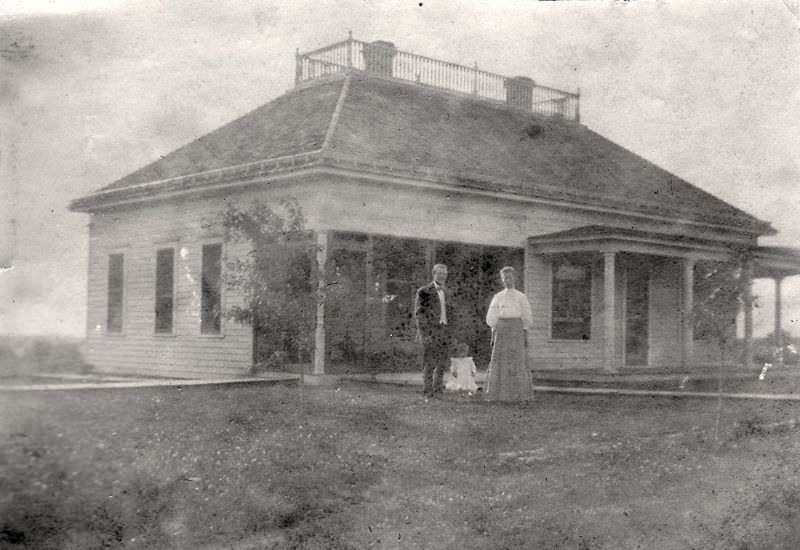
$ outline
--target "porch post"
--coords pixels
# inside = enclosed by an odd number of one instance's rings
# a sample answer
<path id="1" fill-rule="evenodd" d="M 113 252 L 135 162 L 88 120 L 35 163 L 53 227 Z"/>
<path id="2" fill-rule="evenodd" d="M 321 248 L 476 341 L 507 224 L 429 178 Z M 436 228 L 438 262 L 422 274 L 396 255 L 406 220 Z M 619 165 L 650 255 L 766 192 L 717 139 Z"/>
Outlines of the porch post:
<path id="1" fill-rule="evenodd" d="M 432 241 L 425 241 L 425 250 L 426 274 L 430 276 L 435 260 L 436 244 Z"/>
<path id="2" fill-rule="evenodd" d="M 372 306 L 376 294 L 374 276 L 374 265 L 375 261 L 374 246 L 374 238 L 370 233 L 367 237 L 365 256 L 365 277 L 364 300 L 364 317 L 362 359 L 362 364 L 366 369 L 369 347 L 371 340 L 370 328 L 374 325 L 375 321 L 373 315 L 374 308 Z"/>
<path id="3" fill-rule="evenodd" d="M 752 262 L 748 261 L 744 268 L 745 285 L 743 298 L 744 314 L 744 352 L 743 359 L 745 368 L 752 367 L 754 355 L 753 344 L 753 301 L 752 290 L 753 268 Z"/>
<path id="4" fill-rule="evenodd" d="M 782 277 L 778 276 L 774 277 L 775 287 L 775 312 L 774 325 L 775 345 L 777 353 L 776 358 L 777 367 L 783 366 L 784 359 L 783 354 L 783 347 L 784 345 L 782 331 L 782 323 L 781 319 L 782 315 L 782 288 L 781 290 Z"/>
<path id="5" fill-rule="evenodd" d="M 615 252 L 612 251 L 603 253 L 604 257 L 604 296 L 603 300 L 604 308 L 604 337 L 603 360 L 603 368 L 608 371 L 613 372 L 617 371 L 615 317 L 615 293 L 616 289 L 615 276 Z"/>
<path id="6" fill-rule="evenodd" d="M 326 278 L 326 270 L 329 235 L 328 231 L 316 231 L 316 258 L 318 278 L 318 282 L 316 294 L 316 301 L 317 307 L 316 316 L 315 339 L 313 370 L 313 374 L 322 376 L 325 372 L 325 349 L 326 335 L 324 322 L 325 314 Z"/>
<path id="7" fill-rule="evenodd" d="M 684 258 L 683 265 L 683 295 L 681 315 L 682 331 L 682 347 L 681 364 L 683 368 L 687 368 L 691 365 L 693 352 L 693 318 L 692 318 L 694 294 L 694 272 L 695 260 L 692 258 Z"/>

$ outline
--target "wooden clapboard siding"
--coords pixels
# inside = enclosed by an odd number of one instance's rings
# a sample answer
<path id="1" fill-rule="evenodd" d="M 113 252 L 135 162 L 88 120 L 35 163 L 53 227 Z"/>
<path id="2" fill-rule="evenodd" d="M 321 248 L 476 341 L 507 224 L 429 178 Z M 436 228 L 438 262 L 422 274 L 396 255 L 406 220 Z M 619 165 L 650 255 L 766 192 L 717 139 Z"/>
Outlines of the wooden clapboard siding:
<path id="1" fill-rule="evenodd" d="M 222 242 L 222 229 L 213 219 L 231 200 L 210 197 L 201 199 L 160 202 L 134 208 L 119 209 L 93 215 L 90 232 L 89 282 L 87 325 L 89 360 L 99 371 L 178 377 L 215 376 L 233 376 L 246 374 L 252 365 L 252 334 L 250 326 L 223 319 L 221 335 L 202 335 L 200 329 L 202 245 Z M 173 332 L 169 334 L 154 334 L 155 262 L 157 249 L 174 248 L 174 274 Z M 122 334 L 106 334 L 107 281 L 108 255 L 116 252 L 124 254 L 124 310 Z M 245 205 L 260 197 L 267 199 L 280 197 L 251 191 L 234 197 Z M 242 302 L 240 296 L 226 288 L 223 280 L 223 308 Z M 223 259 L 247 252 L 244 245 L 223 244 Z"/>

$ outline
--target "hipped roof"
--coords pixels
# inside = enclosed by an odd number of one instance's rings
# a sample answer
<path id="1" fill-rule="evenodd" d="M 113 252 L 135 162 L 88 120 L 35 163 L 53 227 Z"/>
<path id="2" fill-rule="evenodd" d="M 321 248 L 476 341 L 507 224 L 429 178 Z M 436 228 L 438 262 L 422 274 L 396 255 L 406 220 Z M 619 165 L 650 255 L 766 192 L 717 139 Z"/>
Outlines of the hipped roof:
<path id="1" fill-rule="evenodd" d="M 359 73 L 292 90 L 286 94 L 72 204 L 72 209 L 87 211 L 126 197 L 157 196 L 160 191 L 199 187 L 213 174 L 213 181 L 222 180 L 227 172 L 264 175 L 273 170 L 291 170 L 295 158 L 302 157 L 297 166 L 351 166 L 356 170 L 370 167 L 370 172 L 381 171 L 427 178 L 458 187 L 498 190 L 518 195 L 665 217 L 679 220 L 721 224 L 757 234 L 774 233 L 768 224 L 732 206 L 577 123 L 559 118 L 541 116 L 502 104 Z M 292 164 L 281 164 L 281 159 L 292 158 Z"/>

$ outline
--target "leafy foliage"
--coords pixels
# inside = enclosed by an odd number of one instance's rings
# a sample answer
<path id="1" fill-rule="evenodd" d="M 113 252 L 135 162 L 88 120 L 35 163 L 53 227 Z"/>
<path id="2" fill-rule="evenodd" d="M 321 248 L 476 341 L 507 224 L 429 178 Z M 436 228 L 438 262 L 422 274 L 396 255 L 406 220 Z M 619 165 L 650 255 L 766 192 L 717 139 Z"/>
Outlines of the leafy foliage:
<path id="1" fill-rule="evenodd" d="M 226 242 L 247 244 L 251 248 L 246 255 L 231 257 L 225 264 L 225 278 L 228 288 L 240 291 L 244 299 L 243 304 L 230 307 L 226 314 L 237 322 L 250 324 L 255 328 L 256 346 L 256 362 L 271 362 L 273 367 L 286 362 L 305 362 L 309 360 L 313 347 L 313 334 L 316 305 L 312 283 L 315 267 L 313 262 L 314 244 L 311 233 L 305 229 L 305 220 L 300 207 L 295 200 L 280 201 L 276 210 L 261 201 L 244 210 L 232 205 L 225 211 L 222 218 Z"/>
<path id="2" fill-rule="evenodd" d="M 723 348 L 729 348 L 736 340 L 736 318 L 744 302 L 749 283 L 745 268 L 752 259 L 752 252 L 746 248 L 737 251 L 730 259 L 723 262 L 698 262 L 696 266 L 695 277 L 693 318 L 695 337 L 699 339 L 710 339 Z"/>

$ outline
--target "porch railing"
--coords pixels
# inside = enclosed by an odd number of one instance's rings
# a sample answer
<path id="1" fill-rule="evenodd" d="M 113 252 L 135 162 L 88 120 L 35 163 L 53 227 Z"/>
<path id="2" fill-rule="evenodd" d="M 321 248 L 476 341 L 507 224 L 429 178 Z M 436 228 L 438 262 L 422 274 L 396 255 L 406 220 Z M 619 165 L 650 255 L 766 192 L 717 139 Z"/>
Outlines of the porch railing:
<path id="1" fill-rule="evenodd" d="M 325 78 L 329 76 L 355 70 L 435 88 L 467 94 L 486 100 L 502 102 L 548 116 L 557 116 L 576 121 L 580 121 L 580 94 L 540 85 L 524 77 L 508 77 L 479 69 L 476 63 L 471 67 L 398 50 L 390 43 L 381 41 L 369 43 L 350 38 L 343 41 L 308 52 L 296 54 L 296 84 Z"/>

